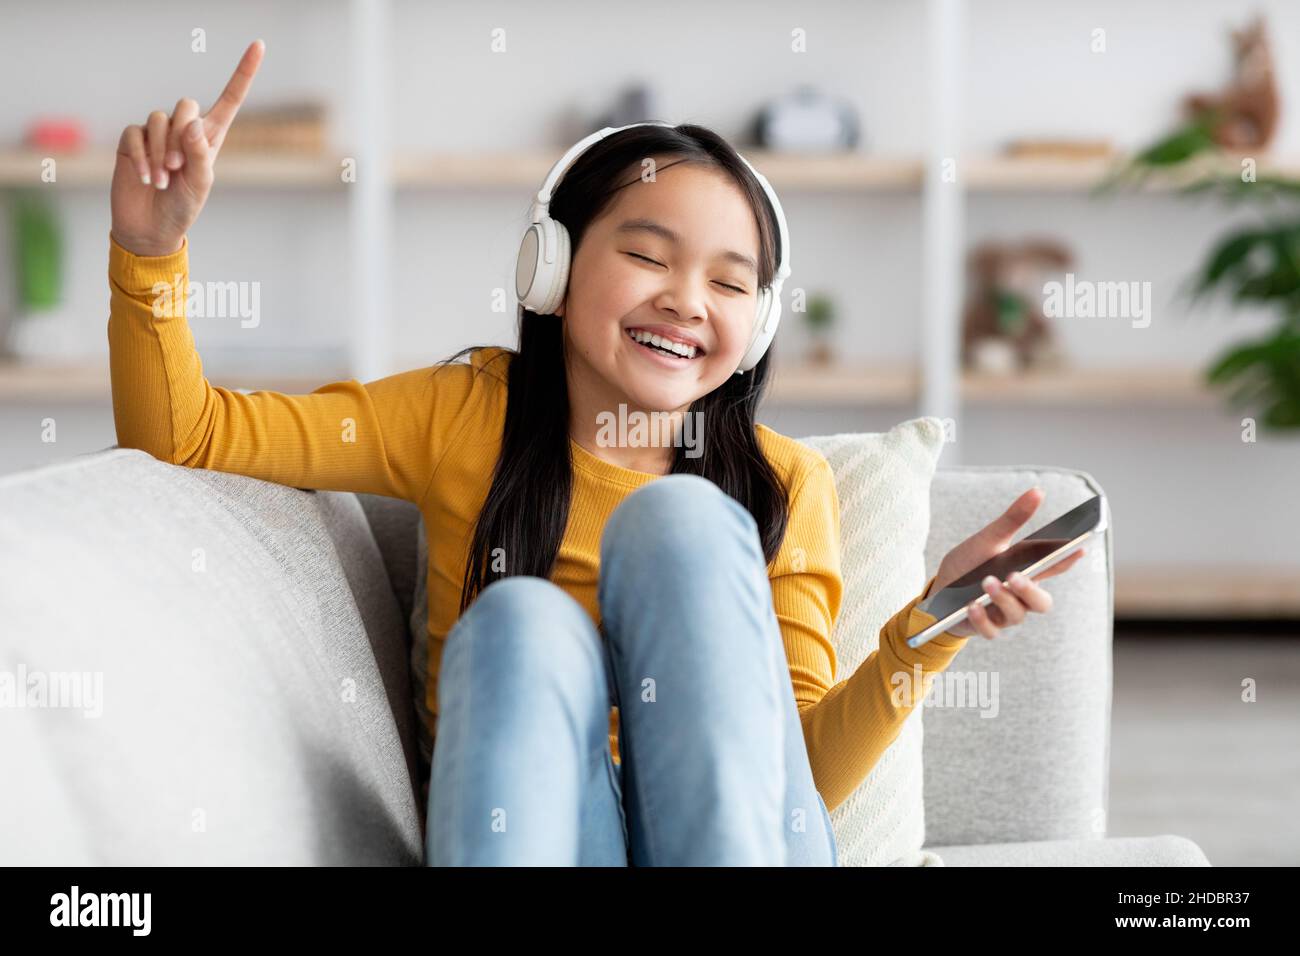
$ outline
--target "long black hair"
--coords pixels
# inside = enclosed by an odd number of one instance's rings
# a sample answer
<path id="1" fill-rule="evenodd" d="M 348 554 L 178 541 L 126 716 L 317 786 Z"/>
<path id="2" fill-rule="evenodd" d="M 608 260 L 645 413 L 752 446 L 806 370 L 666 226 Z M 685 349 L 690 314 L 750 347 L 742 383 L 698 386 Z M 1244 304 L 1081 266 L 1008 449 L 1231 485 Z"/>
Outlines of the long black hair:
<path id="1" fill-rule="evenodd" d="M 544 317 L 520 306 L 517 349 L 503 353 L 508 359 L 508 396 L 501 448 L 491 485 L 476 524 L 462 589 L 460 611 L 466 611 L 481 590 L 498 578 L 516 575 L 550 576 L 568 521 L 572 484 L 568 394 L 562 323 L 553 316 Z M 574 256 L 588 227 L 612 202 L 618 189 L 638 180 L 643 159 L 653 155 L 720 169 L 736 182 L 755 213 L 759 233 L 758 284 L 770 286 L 781 254 L 779 230 L 768 197 L 745 162 L 723 138 L 704 126 L 684 124 L 676 126 L 634 126 L 599 140 L 584 152 L 564 175 L 550 203 L 550 215 L 567 228 Z M 755 519 L 766 560 L 771 564 L 786 533 L 789 493 L 760 449 L 755 430 L 755 414 L 767 382 L 771 348 L 752 370 L 729 380 L 691 404 L 689 413 L 700 412 L 709 436 L 699 457 L 686 457 L 684 445 L 677 442 L 670 473 L 690 473 L 706 477 L 745 507 Z M 442 365 L 489 346 L 469 346 L 437 364 Z M 505 570 L 498 570 L 491 558 L 498 547 L 507 557 Z"/>

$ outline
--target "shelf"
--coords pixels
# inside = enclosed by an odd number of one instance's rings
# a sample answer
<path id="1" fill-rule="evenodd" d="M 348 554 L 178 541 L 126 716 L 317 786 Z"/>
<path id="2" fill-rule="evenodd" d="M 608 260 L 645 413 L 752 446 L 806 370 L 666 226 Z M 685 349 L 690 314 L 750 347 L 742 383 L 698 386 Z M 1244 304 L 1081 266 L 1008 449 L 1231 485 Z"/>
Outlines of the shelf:
<path id="1" fill-rule="evenodd" d="M 971 190 L 1004 192 L 1027 191 L 1071 191 L 1088 189 L 1101 180 L 1109 169 L 1122 160 L 1114 158 L 1092 158 L 1075 160 L 1037 159 L 1017 159 L 994 156 L 959 159 L 959 174 L 964 173 L 966 186 Z"/>
<path id="2" fill-rule="evenodd" d="M 433 189 L 517 187 L 536 190 L 563 150 L 522 150 L 485 154 L 400 152 L 394 156 L 392 172 L 396 187 L 410 189 Z M 920 187 L 922 171 L 919 161 L 906 158 L 886 158 L 853 154 L 803 157 L 746 150 L 745 155 L 771 180 L 775 188 L 883 190 L 914 190 Z M 216 183 L 248 187 L 281 186 L 318 188 L 341 186 L 341 157 L 237 153 L 226 151 L 217 158 Z M 67 154 L 10 148 L 0 150 L 0 187 L 41 187 L 42 161 L 48 157 L 56 158 L 58 183 L 74 186 L 108 186 L 116 160 L 114 148 L 96 147 L 79 153 Z"/>
<path id="3" fill-rule="evenodd" d="M 1219 398 L 1199 384 L 1199 372 L 1173 368 L 1111 369 L 1074 369 L 1007 379 L 997 376 L 963 375 L 962 396 L 967 402 L 1070 406 L 1156 404 L 1211 407 L 1219 404 Z M 908 404 L 918 399 L 920 374 L 914 367 L 862 362 L 818 365 L 788 363 L 774 366 L 765 400 L 785 405 L 811 406 Z M 0 400 L 58 399 L 63 400 L 107 399 L 110 395 L 108 365 L 106 360 L 63 363 L 0 363 Z M 323 384 L 348 378 L 347 374 L 337 369 L 316 374 L 210 375 L 211 383 L 232 388 L 264 388 L 291 393 L 306 393 Z"/>
<path id="4" fill-rule="evenodd" d="M 925 178 L 922 158 L 863 154 L 801 155 L 742 148 L 741 152 L 778 188 L 818 191 L 870 191 L 917 192 Z M 394 155 L 392 173 L 395 186 L 407 190 L 473 188 L 537 188 L 562 150 L 529 149 L 496 153 L 430 153 L 403 150 Z M 959 159 L 958 172 L 968 190 L 980 192 L 1084 192 L 1099 182 L 1119 158 L 1067 160 L 972 156 Z M 245 187 L 277 187 L 331 188 L 341 186 L 341 157 L 262 153 L 254 154 L 225 151 L 217 159 L 217 183 Z M 0 187 L 41 186 L 42 159 L 52 155 L 57 161 L 58 182 L 74 186 L 98 186 L 110 183 L 116 152 L 104 146 L 73 154 L 45 153 L 23 149 L 0 149 Z M 1138 189 L 1145 191 L 1167 191 L 1187 182 L 1197 173 L 1191 169 L 1154 175 Z M 1300 160 L 1276 161 L 1261 156 L 1259 175 L 1278 174 L 1300 179 Z M 1197 169 L 1237 174 L 1241 157 L 1228 156 L 1202 163 Z"/>
<path id="5" fill-rule="evenodd" d="M 1118 155 L 1113 157 L 1080 159 L 1037 159 L 984 156 L 968 157 L 959 161 L 959 176 L 964 172 L 966 188 L 979 192 L 1087 192 L 1127 159 Z M 1198 158 L 1184 168 L 1152 173 L 1141 184 L 1121 187 L 1121 191 L 1160 192 L 1173 191 L 1207 173 L 1239 175 L 1244 154 L 1224 154 L 1220 156 Z M 1300 178 L 1300 161 L 1278 159 L 1266 156 L 1253 156 L 1258 162 L 1257 174 Z"/>
<path id="6" fill-rule="evenodd" d="M 791 405 L 900 404 L 914 401 L 918 395 L 919 375 L 915 367 L 894 365 L 839 363 L 824 365 L 788 363 L 774 364 L 770 376 L 766 400 L 777 403 Z"/>
<path id="7" fill-rule="evenodd" d="M 521 151 L 514 153 L 488 154 L 443 154 L 399 153 L 395 155 L 393 170 L 394 183 L 400 188 L 521 187 L 536 191 L 560 153 L 553 155 Z"/>
<path id="8" fill-rule="evenodd" d="M 1226 618 L 1300 618 L 1300 571 L 1265 567 L 1255 569 L 1241 565 L 1218 567 L 1194 566 L 1186 568 L 1168 567 L 1141 567 L 1130 570 L 1117 568 L 1115 578 L 1115 613 L 1117 617 Z"/>
<path id="9" fill-rule="evenodd" d="M 342 157 L 260 153 L 248 154 L 227 151 L 218 156 L 216 167 L 216 186 L 227 185 L 247 187 L 303 187 L 316 188 L 341 186 Z M 57 184 L 73 186 L 109 186 L 117 157 L 114 149 L 97 147 L 80 153 L 72 154 L 26 150 L 0 150 L 0 188 L 42 187 L 52 185 L 41 180 L 42 162 L 47 157 L 56 159 Z"/>
<path id="10" fill-rule="evenodd" d="M 1211 407 L 1219 404 L 1221 398 L 1201 383 L 1202 371 L 1175 367 L 1071 368 L 1012 376 L 966 373 L 961 378 L 962 399 L 973 404 L 1094 405 L 1133 404 Z M 862 363 L 839 362 L 828 365 L 790 364 L 774 366 L 768 396 L 772 402 L 795 405 L 896 404 L 915 401 L 919 393 L 919 372 L 914 368 Z"/>
<path id="11" fill-rule="evenodd" d="M 916 192 L 922 187 L 925 170 L 922 158 L 854 153 L 820 156 L 804 156 L 741 148 L 741 152 L 770 180 L 775 189 Z M 402 188 L 509 187 L 537 188 L 559 154 L 559 150 L 476 155 L 400 153 L 395 161 L 394 179 Z M 1076 160 L 1022 159 L 997 156 L 974 156 L 959 160 L 958 175 L 964 175 L 967 190 L 995 192 L 1087 191 L 1123 160 L 1122 156 Z M 1206 171 L 1238 174 L 1241 156 L 1227 155 L 1178 172 L 1153 173 L 1137 190 L 1148 192 L 1171 191 Z M 1260 157 L 1259 176 L 1272 174 L 1300 178 L 1300 160 L 1286 162 Z"/>
<path id="12" fill-rule="evenodd" d="M 60 401 L 71 402 L 105 402 L 111 400 L 111 384 L 107 357 L 100 361 L 87 361 L 52 364 L 0 362 L 0 402 Z M 347 373 L 336 370 L 313 375 L 292 375 L 274 374 L 262 375 L 209 373 L 207 377 L 213 385 L 232 389 L 271 390 L 292 394 L 306 394 L 325 384 L 348 379 Z"/>
<path id="13" fill-rule="evenodd" d="M 857 154 L 818 156 L 799 156 L 740 148 L 742 152 L 769 180 L 775 189 L 792 188 L 814 190 L 918 190 L 921 184 L 923 171 L 919 160 L 905 157 L 882 157 Z M 541 151 L 534 150 L 475 155 L 439 153 L 400 152 L 394 161 L 394 181 L 400 189 L 436 189 L 470 187 L 518 187 L 535 191 L 563 151 L 558 149 Z"/>
<path id="14" fill-rule="evenodd" d="M 1220 404 L 1220 397 L 1201 384 L 1199 370 L 1154 367 L 1126 369 L 1125 368 L 1073 369 L 1012 377 L 969 374 L 962 376 L 962 399 L 973 404 L 1020 404 L 1068 406 L 1117 404 L 1128 407 L 1137 404 L 1212 407 Z M 861 362 L 838 362 L 827 365 L 788 363 L 774 365 L 765 399 L 774 403 L 812 407 L 905 404 L 918 400 L 921 373 L 914 366 Z M 107 359 L 60 363 L 32 363 L 0 362 L 0 400 L 47 398 L 74 400 L 109 397 L 109 373 Z M 210 375 L 213 384 L 236 388 L 267 388 L 290 393 L 306 393 L 323 384 L 349 377 L 337 369 L 316 374 L 288 373 Z"/>
<path id="15" fill-rule="evenodd" d="M 961 377 L 962 400 L 975 404 L 1091 405 L 1145 405 L 1212 406 L 1220 404 L 1220 396 L 1203 383 L 1203 372 L 1199 369 L 1154 366 L 1142 367 L 1068 368 L 1035 372 L 1012 376 L 966 373 Z"/>

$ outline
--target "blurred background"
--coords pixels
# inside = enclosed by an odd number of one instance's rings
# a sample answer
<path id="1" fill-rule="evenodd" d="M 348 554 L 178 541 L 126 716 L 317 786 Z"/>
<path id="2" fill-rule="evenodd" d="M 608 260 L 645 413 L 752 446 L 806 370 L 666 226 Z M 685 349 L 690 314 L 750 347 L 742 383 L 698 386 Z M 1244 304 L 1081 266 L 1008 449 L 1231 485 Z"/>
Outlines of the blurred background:
<path id="1" fill-rule="evenodd" d="M 208 110 L 251 39 L 266 40 L 266 58 L 217 163 L 215 192 L 190 236 L 191 279 L 257 284 L 257 321 L 192 317 L 195 339 L 213 384 L 304 393 L 341 377 L 368 380 L 442 359 L 467 344 L 514 344 L 513 264 L 529 199 L 562 151 L 593 129 L 648 119 L 701 123 L 729 138 L 774 184 L 790 222 L 793 268 L 762 421 L 791 436 L 885 429 L 909 417 L 939 415 L 951 431 L 940 465 L 1056 465 L 1087 470 L 1107 491 L 1115 524 L 1116 672 L 1110 835 L 1185 834 L 1216 864 L 1300 863 L 1300 625 L 1300 5 L 1201 0 L 762 2 L 619 4 L 329 0 L 280 4 L 53 0 L 0 6 L 0 474 L 37 466 L 115 443 L 107 366 L 109 180 L 120 130 L 190 95 Z M 1261 679 L 1258 700 L 1242 702 L 1244 679 Z"/>

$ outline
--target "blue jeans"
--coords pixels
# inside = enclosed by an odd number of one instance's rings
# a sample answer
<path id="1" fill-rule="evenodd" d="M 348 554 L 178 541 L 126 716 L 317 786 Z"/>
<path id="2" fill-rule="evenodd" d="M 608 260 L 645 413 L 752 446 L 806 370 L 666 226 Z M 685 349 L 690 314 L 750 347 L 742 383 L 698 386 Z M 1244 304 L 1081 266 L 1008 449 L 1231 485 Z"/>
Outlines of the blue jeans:
<path id="1" fill-rule="evenodd" d="M 439 715 L 430 778 L 425 851 L 429 865 L 774 865 L 836 865 L 837 853 L 827 807 L 814 786 L 756 523 L 746 509 L 702 476 L 670 473 L 633 491 L 615 509 L 602 532 L 597 592 L 603 626 L 598 630 L 580 603 L 550 581 L 529 575 L 498 579 L 483 590 L 447 635 L 438 684 Z M 619 707 L 619 765 L 610 756 L 609 707 Z"/>

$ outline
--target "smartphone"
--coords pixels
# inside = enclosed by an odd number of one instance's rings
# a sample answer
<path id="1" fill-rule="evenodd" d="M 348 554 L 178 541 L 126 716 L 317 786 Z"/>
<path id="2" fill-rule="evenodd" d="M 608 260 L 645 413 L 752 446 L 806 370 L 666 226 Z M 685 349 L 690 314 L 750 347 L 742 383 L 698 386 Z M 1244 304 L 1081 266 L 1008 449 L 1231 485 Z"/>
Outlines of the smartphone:
<path id="1" fill-rule="evenodd" d="M 1051 522 L 1012 545 L 917 605 L 919 609 L 938 618 L 935 624 L 907 640 L 909 646 L 915 648 L 930 641 L 968 617 L 968 606 L 973 600 L 984 607 L 993 602 L 980 583 L 987 575 L 993 574 L 1005 585 L 1008 577 L 1017 570 L 1029 577 L 1054 565 L 1075 552 L 1089 539 L 1099 536 L 1109 525 L 1108 507 L 1104 495 L 1095 495 Z"/>

